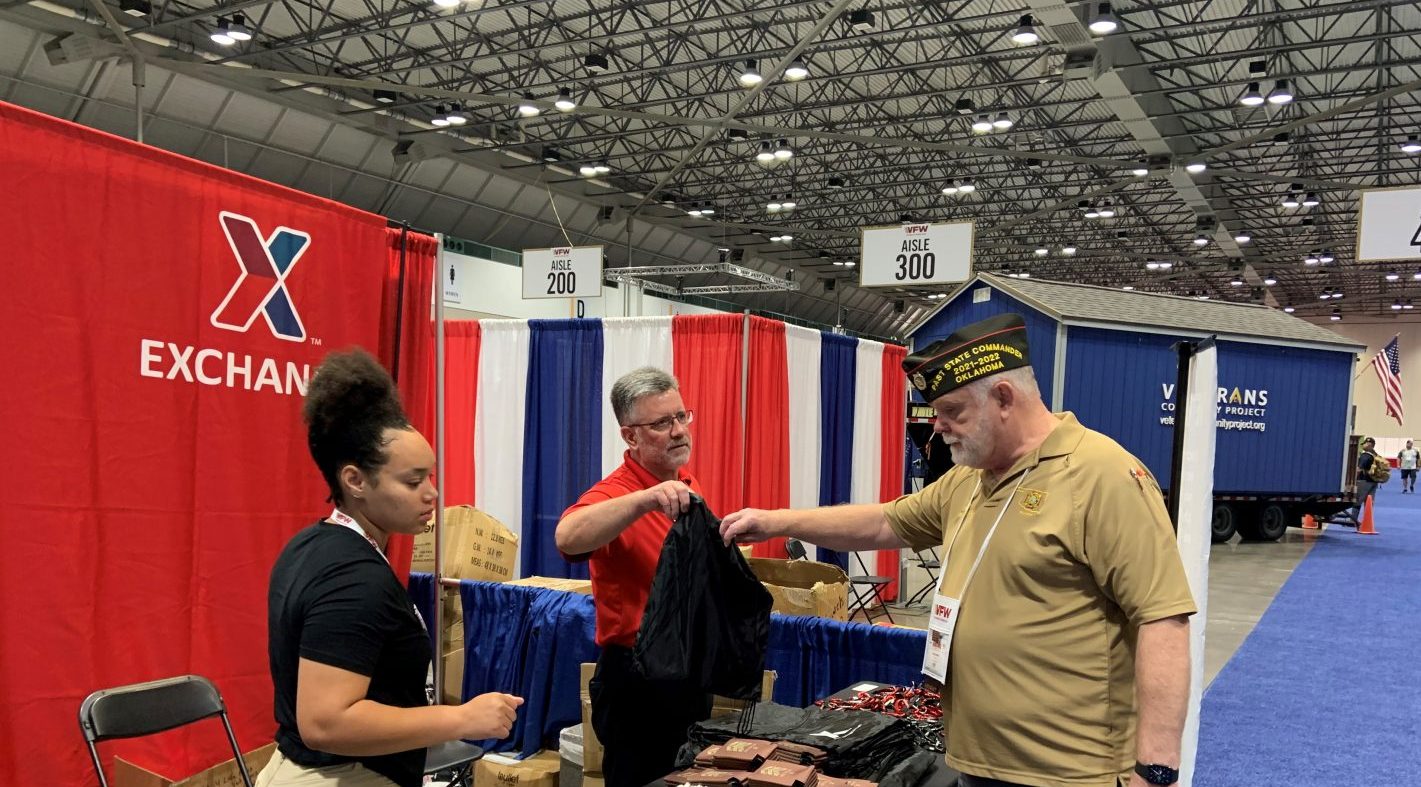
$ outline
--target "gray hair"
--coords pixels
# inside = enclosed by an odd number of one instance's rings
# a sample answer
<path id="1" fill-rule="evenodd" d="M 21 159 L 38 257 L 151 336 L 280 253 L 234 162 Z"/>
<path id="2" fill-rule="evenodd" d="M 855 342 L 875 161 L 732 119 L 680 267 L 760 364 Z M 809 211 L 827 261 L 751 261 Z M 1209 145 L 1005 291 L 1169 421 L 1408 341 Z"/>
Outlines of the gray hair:
<path id="1" fill-rule="evenodd" d="M 679 389 L 679 383 L 673 375 L 655 367 L 642 367 L 624 375 L 615 382 L 609 395 L 615 418 L 620 425 L 626 425 L 631 416 L 631 412 L 636 402 L 645 397 Z"/>
<path id="2" fill-rule="evenodd" d="M 1024 366 L 1002 372 L 973 381 L 966 386 L 976 403 L 980 404 L 985 401 L 989 389 L 998 382 L 1005 381 L 1012 385 L 1019 393 L 1030 399 L 1040 399 L 1041 395 L 1032 367 Z"/>

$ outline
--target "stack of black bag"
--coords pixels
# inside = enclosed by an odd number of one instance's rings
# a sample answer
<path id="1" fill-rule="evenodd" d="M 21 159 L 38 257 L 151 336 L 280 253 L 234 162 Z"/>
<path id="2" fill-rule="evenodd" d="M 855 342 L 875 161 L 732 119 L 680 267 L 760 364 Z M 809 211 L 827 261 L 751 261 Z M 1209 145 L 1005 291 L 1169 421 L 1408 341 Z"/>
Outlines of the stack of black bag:
<path id="1" fill-rule="evenodd" d="M 782 740 L 820 748 L 828 754 L 820 769 L 827 775 L 872 780 L 884 787 L 911 787 L 932 767 L 937 755 L 917 750 L 911 728 L 904 720 L 866 711 L 828 711 L 815 707 L 800 709 L 763 701 L 755 706 L 752 723 L 748 732 L 734 716 L 707 720 L 690 727 L 688 744 L 682 749 L 679 759 L 682 767 L 689 767 L 698 753 L 708 746 L 723 743 L 738 736 L 774 741 Z"/>

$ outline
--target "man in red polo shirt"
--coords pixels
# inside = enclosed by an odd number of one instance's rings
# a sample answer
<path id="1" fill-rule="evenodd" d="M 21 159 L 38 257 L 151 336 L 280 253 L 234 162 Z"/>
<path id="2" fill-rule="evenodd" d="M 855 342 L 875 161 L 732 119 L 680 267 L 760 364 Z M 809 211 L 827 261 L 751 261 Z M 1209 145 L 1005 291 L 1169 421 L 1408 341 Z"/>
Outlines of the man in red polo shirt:
<path id="1" fill-rule="evenodd" d="M 603 771 L 607 787 L 641 787 L 673 770 L 675 756 L 691 724 L 709 717 L 711 696 L 690 685 L 644 680 L 633 665 L 632 653 L 665 538 L 675 520 L 689 505 L 691 493 L 703 494 L 696 481 L 684 469 L 691 456 L 691 411 L 686 411 L 674 376 L 648 366 L 621 377 L 611 389 L 611 405 L 628 447 L 623 464 L 581 496 L 562 516 L 555 533 L 557 547 L 568 561 L 589 560 L 596 615 L 596 642 L 603 650 L 590 686 L 593 728 L 604 748 Z"/>

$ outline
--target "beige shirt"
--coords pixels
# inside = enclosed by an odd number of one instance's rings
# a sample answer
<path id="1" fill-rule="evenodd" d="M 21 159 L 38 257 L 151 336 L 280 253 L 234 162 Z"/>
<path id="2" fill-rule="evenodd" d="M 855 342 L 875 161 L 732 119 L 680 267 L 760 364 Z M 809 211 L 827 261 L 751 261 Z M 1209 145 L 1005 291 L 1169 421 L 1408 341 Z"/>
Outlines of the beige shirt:
<path id="1" fill-rule="evenodd" d="M 1196 611 L 1159 487 L 1143 465 L 1111 439 L 1084 427 L 1068 412 L 1036 452 L 1024 458 L 993 484 L 985 472 L 959 465 L 922 491 L 884 505 L 893 531 L 914 548 L 945 545 L 960 524 L 963 529 L 943 567 L 942 593 L 963 600 L 950 655 L 944 704 L 949 766 L 970 774 L 1030 785 L 1114 785 L 1134 767 L 1135 753 L 1134 643 L 1139 624 Z M 969 588 L 962 592 L 971 565 L 1002 507 L 1008 507 Z"/>

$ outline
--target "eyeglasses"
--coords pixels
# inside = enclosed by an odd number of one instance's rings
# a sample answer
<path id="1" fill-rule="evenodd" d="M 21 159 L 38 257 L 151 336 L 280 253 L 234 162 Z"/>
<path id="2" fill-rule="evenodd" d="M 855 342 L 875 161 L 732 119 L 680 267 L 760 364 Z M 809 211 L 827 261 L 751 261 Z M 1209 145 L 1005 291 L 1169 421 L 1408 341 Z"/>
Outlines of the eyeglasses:
<path id="1" fill-rule="evenodd" d="M 683 426 L 689 425 L 693 421 L 694 413 L 688 410 L 664 417 L 652 422 L 632 424 L 626 424 L 625 427 L 645 427 L 654 432 L 662 433 L 667 432 L 672 428 L 673 423 Z"/>

